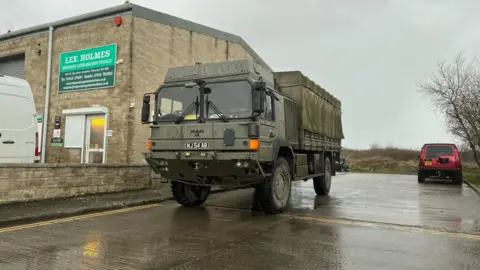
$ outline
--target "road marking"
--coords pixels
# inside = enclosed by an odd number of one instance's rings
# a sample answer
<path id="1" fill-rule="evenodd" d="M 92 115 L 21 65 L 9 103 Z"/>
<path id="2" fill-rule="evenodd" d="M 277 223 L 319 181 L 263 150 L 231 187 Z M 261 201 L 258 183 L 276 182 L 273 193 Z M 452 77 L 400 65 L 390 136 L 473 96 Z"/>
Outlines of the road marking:
<path id="1" fill-rule="evenodd" d="M 381 229 L 390 229 L 411 232 L 441 236 L 446 236 L 476 240 L 480 240 L 480 235 L 463 233 L 447 232 L 436 230 L 420 228 L 403 225 L 397 225 L 381 223 L 377 223 L 364 221 L 357 221 L 342 219 L 337 219 L 317 217 L 300 216 L 289 214 L 279 214 L 279 216 L 292 218 L 297 220 L 312 221 L 322 223 L 345 225 L 361 227 L 365 227 Z M 147 209 L 161 206 L 161 204 L 150 204 L 147 205 L 125 208 L 114 210 L 77 216 L 52 220 L 4 228 L 0 229 L 0 233 L 11 232 L 26 229 L 41 227 L 56 224 L 82 220 L 111 215 Z"/>
<path id="2" fill-rule="evenodd" d="M 16 226 L 4 228 L 0 229 L 0 233 L 10 232 L 20 230 L 39 227 L 61 223 L 88 219 L 98 217 L 128 212 L 151 208 L 160 206 L 160 204 L 151 204 L 147 205 L 132 207 L 96 213 L 88 214 L 77 216 L 46 221 Z"/>
<path id="3" fill-rule="evenodd" d="M 394 225 L 381 223 L 376 223 L 364 221 L 355 221 L 340 219 L 322 218 L 303 216 L 298 216 L 285 214 L 281 214 L 281 216 L 288 217 L 298 220 L 313 221 L 321 223 L 337 224 L 361 227 L 365 227 L 381 229 L 389 229 L 426 234 L 441 236 L 447 236 L 460 238 L 464 238 L 474 240 L 480 240 L 480 235 L 463 233 L 448 232 L 430 229 L 419 228 L 415 227 L 398 225 Z"/>

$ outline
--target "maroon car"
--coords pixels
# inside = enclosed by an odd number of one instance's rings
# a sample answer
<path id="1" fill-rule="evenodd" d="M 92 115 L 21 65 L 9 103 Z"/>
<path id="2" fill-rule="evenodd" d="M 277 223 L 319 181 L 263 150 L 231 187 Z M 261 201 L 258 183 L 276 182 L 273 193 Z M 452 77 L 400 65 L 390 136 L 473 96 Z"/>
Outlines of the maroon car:
<path id="1" fill-rule="evenodd" d="M 461 160 L 458 149 L 455 144 L 426 144 L 422 147 L 419 159 L 418 180 L 419 183 L 424 183 L 426 178 L 431 177 L 435 177 L 443 179 L 452 179 L 454 184 L 461 185 L 463 181 Z"/>

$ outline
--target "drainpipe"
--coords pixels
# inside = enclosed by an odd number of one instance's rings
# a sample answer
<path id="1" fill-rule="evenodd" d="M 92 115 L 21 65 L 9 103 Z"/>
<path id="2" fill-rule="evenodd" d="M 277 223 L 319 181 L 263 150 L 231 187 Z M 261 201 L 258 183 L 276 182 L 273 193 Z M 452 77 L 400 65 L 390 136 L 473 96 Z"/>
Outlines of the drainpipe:
<path id="1" fill-rule="evenodd" d="M 46 155 L 47 130 L 48 128 L 49 118 L 48 114 L 49 110 L 50 88 L 51 80 L 51 72 L 52 52 L 52 48 L 53 32 L 54 28 L 51 26 L 49 27 L 48 48 L 47 73 L 46 84 L 45 101 L 44 110 L 42 138 L 41 162 L 41 163 L 45 163 Z"/>

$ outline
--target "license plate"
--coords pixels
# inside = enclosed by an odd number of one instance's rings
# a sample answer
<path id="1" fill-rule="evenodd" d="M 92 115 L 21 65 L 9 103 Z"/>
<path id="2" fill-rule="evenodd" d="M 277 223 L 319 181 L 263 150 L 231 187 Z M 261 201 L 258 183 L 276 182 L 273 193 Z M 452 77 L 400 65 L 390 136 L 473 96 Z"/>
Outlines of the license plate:
<path id="1" fill-rule="evenodd" d="M 185 148 L 188 149 L 204 149 L 209 148 L 209 143 L 207 142 L 192 142 L 188 143 L 185 143 Z"/>
<path id="2" fill-rule="evenodd" d="M 424 162 L 425 166 L 432 166 L 432 161 L 426 161 Z"/>

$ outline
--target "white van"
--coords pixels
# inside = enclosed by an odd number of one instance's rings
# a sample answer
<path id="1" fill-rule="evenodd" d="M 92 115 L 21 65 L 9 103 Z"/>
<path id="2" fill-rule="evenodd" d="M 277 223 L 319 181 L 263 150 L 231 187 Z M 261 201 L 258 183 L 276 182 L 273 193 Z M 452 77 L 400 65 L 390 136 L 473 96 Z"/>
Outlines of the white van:
<path id="1" fill-rule="evenodd" d="M 24 80 L 6 76 L 0 74 L 0 163 L 33 163 L 39 159 L 38 136 L 35 105 L 31 88 L 28 82 Z"/>

